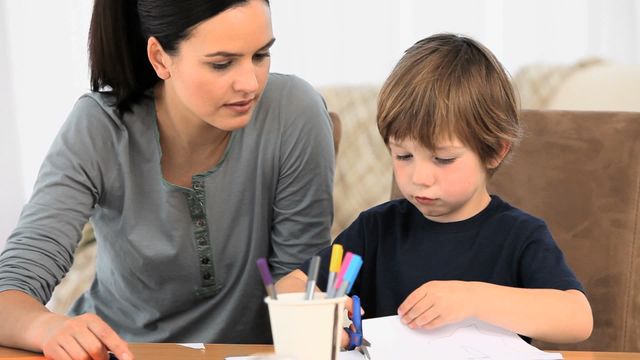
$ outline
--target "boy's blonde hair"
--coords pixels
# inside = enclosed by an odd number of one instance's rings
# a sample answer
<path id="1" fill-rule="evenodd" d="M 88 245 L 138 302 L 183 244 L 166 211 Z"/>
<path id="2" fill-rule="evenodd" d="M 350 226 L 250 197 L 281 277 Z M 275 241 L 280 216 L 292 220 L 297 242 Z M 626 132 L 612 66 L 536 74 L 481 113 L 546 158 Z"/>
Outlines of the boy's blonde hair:
<path id="1" fill-rule="evenodd" d="M 440 141 L 456 138 L 476 153 L 485 165 L 499 157 L 505 145 L 512 147 L 518 142 L 521 132 L 516 97 L 508 75 L 500 63 L 488 49 L 473 39 L 463 36 L 451 34 L 437 34 L 419 41 L 406 51 L 384 84 L 380 92 L 378 102 L 377 124 L 381 135 L 388 146 L 390 138 L 401 140 L 409 138 L 416 141 L 429 150 L 434 150 Z M 488 169 L 491 175 L 496 169 Z"/>

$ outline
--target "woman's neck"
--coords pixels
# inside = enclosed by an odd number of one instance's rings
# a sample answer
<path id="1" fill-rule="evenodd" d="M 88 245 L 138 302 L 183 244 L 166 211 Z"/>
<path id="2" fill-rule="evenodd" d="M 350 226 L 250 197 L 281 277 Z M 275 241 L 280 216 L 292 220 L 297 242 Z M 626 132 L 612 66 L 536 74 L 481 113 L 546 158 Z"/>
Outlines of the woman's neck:
<path id="1" fill-rule="evenodd" d="M 231 135 L 231 131 L 226 131 L 216 128 L 193 116 L 184 116 L 189 112 L 181 110 L 180 105 L 170 102 L 162 85 L 158 85 L 155 89 L 155 103 L 162 154 L 161 164 L 164 178 L 177 185 L 191 187 L 191 179 L 193 175 L 203 173 L 210 170 L 222 159 Z"/>
<path id="2" fill-rule="evenodd" d="M 227 142 L 230 135 L 229 131 L 219 129 L 197 118 L 180 104 L 171 101 L 170 97 L 166 97 L 166 90 L 161 83 L 156 86 L 155 93 L 156 110 L 162 148 L 164 153 L 169 150 L 178 154 L 182 154 L 188 156 L 209 155 L 223 143 Z"/>

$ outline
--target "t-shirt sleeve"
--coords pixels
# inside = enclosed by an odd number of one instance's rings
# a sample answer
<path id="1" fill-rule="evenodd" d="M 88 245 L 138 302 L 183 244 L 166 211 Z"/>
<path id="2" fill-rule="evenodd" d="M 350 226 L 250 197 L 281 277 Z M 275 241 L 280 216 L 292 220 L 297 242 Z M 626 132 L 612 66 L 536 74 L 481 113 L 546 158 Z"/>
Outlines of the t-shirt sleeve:
<path id="1" fill-rule="evenodd" d="M 105 148 L 109 124 L 108 116 L 92 98 L 85 96 L 79 100 L 53 142 L 42 164 L 30 199 L 23 209 L 16 228 L 9 237 L 5 249 L 0 257 L 0 291 L 12 289 L 23 291 L 44 303 L 48 301 L 54 288 L 71 266 L 75 249 L 81 237 L 81 232 L 99 198 L 102 181 L 100 161 L 97 157 Z"/>
<path id="2" fill-rule="evenodd" d="M 286 87 L 280 96 L 281 100 L 283 123 L 277 185 L 274 202 L 271 235 L 272 254 L 269 260 L 275 279 L 280 278 L 299 266 L 303 261 L 331 243 L 330 229 L 333 218 L 333 199 L 332 194 L 335 163 L 331 120 L 322 97 L 309 84 L 298 78 L 289 75 Z"/>
<path id="3" fill-rule="evenodd" d="M 554 240 L 546 224 L 542 223 L 531 232 L 528 240 L 524 245 L 519 264 L 520 266 L 519 274 L 522 285 L 526 288 L 546 288 L 563 290 L 576 289 L 584 292 L 584 289 L 574 273 L 566 262 L 563 253 Z"/>

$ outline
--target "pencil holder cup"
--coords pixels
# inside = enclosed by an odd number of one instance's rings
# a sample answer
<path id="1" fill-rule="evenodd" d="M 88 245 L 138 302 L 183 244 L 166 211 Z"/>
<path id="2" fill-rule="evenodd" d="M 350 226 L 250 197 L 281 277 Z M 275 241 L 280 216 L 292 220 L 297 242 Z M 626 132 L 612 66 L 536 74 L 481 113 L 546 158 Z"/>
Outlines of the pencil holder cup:
<path id="1" fill-rule="evenodd" d="M 268 306 L 275 351 L 277 355 L 299 360 L 336 360 L 340 349 L 340 342 L 342 334 L 343 314 L 346 297 L 325 299 L 325 293 L 315 293 L 313 300 L 304 300 L 304 293 L 285 293 L 278 295 L 278 299 L 264 298 Z"/>

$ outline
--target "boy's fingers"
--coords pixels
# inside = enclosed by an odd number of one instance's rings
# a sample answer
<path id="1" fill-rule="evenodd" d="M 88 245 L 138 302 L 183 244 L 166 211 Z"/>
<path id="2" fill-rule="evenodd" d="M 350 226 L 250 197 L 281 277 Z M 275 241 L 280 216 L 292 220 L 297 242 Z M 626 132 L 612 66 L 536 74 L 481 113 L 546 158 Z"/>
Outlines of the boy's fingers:
<path id="1" fill-rule="evenodd" d="M 423 285 L 410 294 L 398 308 L 398 314 L 401 318 L 410 311 L 421 299 L 425 297 L 427 292 Z"/>
<path id="2" fill-rule="evenodd" d="M 348 316 L 351 320 L 353 313 L 353 301 L 351 297 L 347 296 L 347 298 L 345 304 L 345 308 L 348 312 Z M 363 315 L 364 315 L 365 312 L 363 308 L 361 306 L 360 310 L 360 314 Z"/>
<path id="3" fill-rule="evenodd" d="M 341 342 L 341 346 L 342 348 L 346 348 L 348 346 L 349 342 L 349 337 L 348 333 L 344 330 L 342 332 Z"/>

